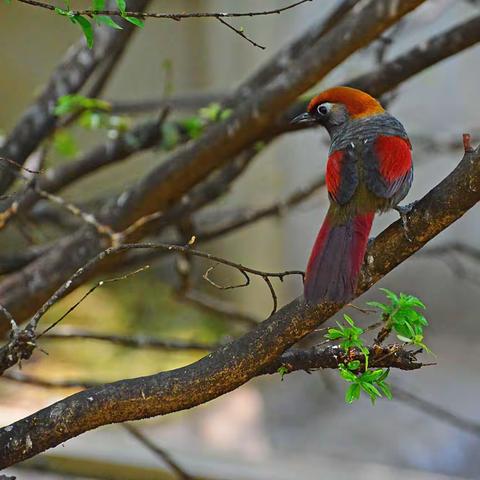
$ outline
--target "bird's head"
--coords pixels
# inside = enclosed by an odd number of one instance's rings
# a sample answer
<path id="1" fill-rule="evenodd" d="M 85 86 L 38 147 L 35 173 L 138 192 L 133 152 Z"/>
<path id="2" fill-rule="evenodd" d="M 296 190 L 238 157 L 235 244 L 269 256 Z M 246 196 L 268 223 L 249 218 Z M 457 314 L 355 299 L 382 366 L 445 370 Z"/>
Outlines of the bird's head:
<path id="1" fill-rule="evenodd" d="M 363 118 L 380 114 L 385 112 L 382 106 L 375 98 L 360 90 L 348 87 L 341 86 L 328 89 L 314 97 L 310 102 L 305 113 L 299 115 L 292 120 L 292 123 L 301 123 L 318 124 L 323 126 L 330 132 L 336 128 L 351 120 Z"/>

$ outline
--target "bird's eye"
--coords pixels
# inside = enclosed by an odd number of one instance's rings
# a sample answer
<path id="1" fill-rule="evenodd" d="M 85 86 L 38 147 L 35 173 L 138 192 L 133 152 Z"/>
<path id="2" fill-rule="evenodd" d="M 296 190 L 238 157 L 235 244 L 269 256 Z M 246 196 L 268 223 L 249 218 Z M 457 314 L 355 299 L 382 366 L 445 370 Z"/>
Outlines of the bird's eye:
<path id="1" fill-rule="evenodd" d="M 319 105 L 317 108 L 317 110 L 318 114 L 323 116 L 327 114 L 328 112 L 328 108 L 324 105 Z"/>

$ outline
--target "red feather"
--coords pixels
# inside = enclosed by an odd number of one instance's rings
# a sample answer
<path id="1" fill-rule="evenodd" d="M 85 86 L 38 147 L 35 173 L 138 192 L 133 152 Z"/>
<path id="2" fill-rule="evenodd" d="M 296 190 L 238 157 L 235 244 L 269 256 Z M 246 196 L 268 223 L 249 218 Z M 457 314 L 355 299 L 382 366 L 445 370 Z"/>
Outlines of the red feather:
<path id="1" fill-rule="evenodd" d="M 342 161 L 344 156 L 344 152 L 340 150 L 337 150 L 330 155 L 327 162 L 326 173 L 326 183 L 328 191 L 334 198 L 337 193 L 340 186 L 341 179 Z"/>
<path id="2" fill-rule="evenodd" d="M 375 150 L 379 160 L 379 169 L 381 174 L 386 181 L 392 182 L 405 176 L 412 166 L 411 147 L 409 141 L 403 138 L 395 136 L 389 136 L 379 135 L 375 142 Z"/>

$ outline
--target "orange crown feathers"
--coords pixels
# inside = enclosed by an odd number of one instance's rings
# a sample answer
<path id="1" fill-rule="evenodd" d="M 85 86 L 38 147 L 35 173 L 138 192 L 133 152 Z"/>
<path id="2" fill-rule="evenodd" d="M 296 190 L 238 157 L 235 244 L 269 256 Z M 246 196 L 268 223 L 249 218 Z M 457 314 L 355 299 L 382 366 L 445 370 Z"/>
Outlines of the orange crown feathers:
<path id="1" fill-rule="evenodd" d="M 322 103 L 328 102 L 331 103 L 339 103 L 344 104 L 352 118 L 359 118 L 379 114 L 385 111 L 379 102 L 375 98 L 360 90 L 349 87 L 340 86 L 326 90 L 313 98 L 308 105 L 308 112 L 310 112 Z"/>

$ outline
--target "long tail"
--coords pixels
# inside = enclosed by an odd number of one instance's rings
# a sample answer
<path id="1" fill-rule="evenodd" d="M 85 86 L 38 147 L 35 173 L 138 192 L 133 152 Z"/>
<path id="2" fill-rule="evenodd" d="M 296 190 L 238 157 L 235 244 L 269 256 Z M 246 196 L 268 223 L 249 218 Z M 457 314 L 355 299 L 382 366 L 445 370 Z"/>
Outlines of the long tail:
<path id="1" fill-rule="evenodd" d="M 342 224 L 332 221 L 332 214 L 329 210 L 316 239 L 307 267 L 304 288 L 304 296 L 309 303 L 316 304 L 326 300 L 334 302 L 347 302 L 353 298 L 360 269 L 363 261 L 374 216 L 374 212 L 355 216 Z"/>

